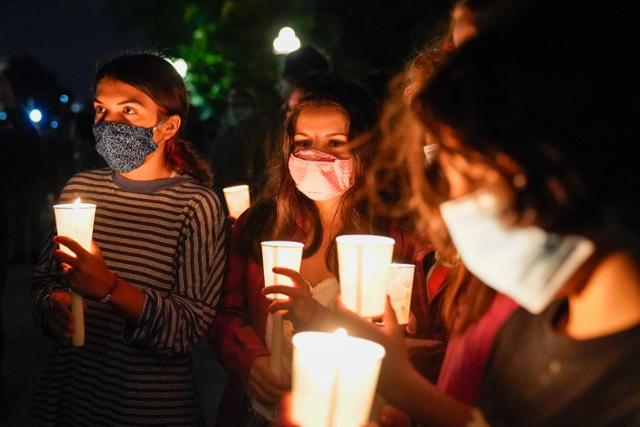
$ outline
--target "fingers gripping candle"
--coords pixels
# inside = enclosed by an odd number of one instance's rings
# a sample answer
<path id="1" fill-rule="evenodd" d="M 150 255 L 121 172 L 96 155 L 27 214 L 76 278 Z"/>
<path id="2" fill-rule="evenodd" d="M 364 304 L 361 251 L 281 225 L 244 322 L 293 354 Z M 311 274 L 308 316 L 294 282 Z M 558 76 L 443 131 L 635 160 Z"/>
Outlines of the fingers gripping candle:
<path id="1" fill-rule="evenodd" d="M 94 224 L 96 204 L 82 203 L 79 197 L 74 203 L 54 205 L 54 209 L 57 233 L 58 235 L 68 237 L 78 242 L 85 250 L 90 251 Z M 84 315 L 83 300 L 81 296 L 72 291 L 72 312 L 75 320 L 72 341 L 73 346 L 83 346 L 85 341 Z M 60 245 L 60 249 L 69 254 L 74 255 L 65 245 Z"/>
<path id="2" fill-rule="evenodd" d="M 302 258 L 303 244 L 298 242 L 284 241 L 266 241 L 261 243 L 262 249 L 263 265 L 263 269 L 265 281 L 265 286 L 284 285 L 289 286 L 293 286 L 291 279 L 285 276 L 277 274 L 273 272 L 273 267 L 284 267 L 299 271 Z M 283 328 L 282 317 L 280 313 L 270 313 L 272 329 L 271 334 L 270 350 L 271 354 L 271 367 L 273 374 L 279 377 L 282 375 Z M 287 298 L 282 294 L 275 294 L 271 298 L 277 300 Z"/>

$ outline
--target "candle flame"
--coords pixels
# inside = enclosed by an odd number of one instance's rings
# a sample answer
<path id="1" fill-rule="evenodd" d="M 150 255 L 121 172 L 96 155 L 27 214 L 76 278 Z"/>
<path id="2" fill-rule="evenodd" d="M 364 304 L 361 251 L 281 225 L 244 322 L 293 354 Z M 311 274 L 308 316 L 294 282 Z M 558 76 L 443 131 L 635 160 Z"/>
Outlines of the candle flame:
<path id="1" fill-rule="evenodd" d="M 75 205 L 79 205 L 81 204 L 81 200 L 79 196 L 74 202 L 73 204 Z"/>
<path id="2" fill-rule="evenodd" d="M 334 333 L 335 336 L 342 336 L 344 337 L 348 335 L 348 334 L 345 328 L 338 328 Z"/>

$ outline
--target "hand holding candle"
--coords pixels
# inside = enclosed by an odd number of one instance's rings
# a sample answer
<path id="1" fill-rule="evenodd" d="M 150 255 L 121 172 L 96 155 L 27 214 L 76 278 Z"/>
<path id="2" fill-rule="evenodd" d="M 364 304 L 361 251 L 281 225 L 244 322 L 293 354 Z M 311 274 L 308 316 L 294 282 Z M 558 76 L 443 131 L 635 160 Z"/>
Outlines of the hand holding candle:
<path id="1" fill-rule="evenodd" d="M 273 294 L 280 294 L 285 295 L 287 299 L 281 299 L 273 301 L 269 307 L 270 312 L 284 311 L 283 318 L 290 320 L 298 324 L 304 324 L 309 322 L 312 314 L 314 305 L 319 303 L 313 299 L 309 283 L 299 272 L 288 268 L 280 267 L 274 267 L 272 272 L 288 277 L 292 282 L 294 286 L 281 285 L 265 287 L 262 293 L 268 297 Z"/>
<path id="2" fill-rule="evenodd" d="M 93 231 L 93 227 L 96 205 L 84 203 L 79 198 L 72 204 L 59 204 L 54 206 L 57 231 L 59 235 L 68 237 L 70 241 L 74 241 L 86 251 L 90 251 Z M 74 316 L 74 330 L 72 336 L 72 342 L 74 346 L 80 346 L 84 345 L 84 311 L 82 298 L 75 293 L 72 293 L 72 312 Z M 61 246 L 61 252 L 68 256 L 72 254 L 69 247 L 65 246 Z"/>
<path id="3" fill-rule="evenodd" d="M 293 287 L 293 282 L 289 277 L 280 275 L 274 272 L 274 267 L 286 267 L 298 271 L 300 268 L 304 244 L 298 242 L 284 241 L 266 241 L 261 243 L 262 248 L 263 268 L 265 280 L 265 286 L 272 286 L 283 285 Z M 282 377 L 282 355 L 283 347 L 282 336 L 283 332 L 282 315 L 278 313 L 270 314 L 272 322 L 270 349 L 271 353 L 271 365 L 273 373 L 278 377 Z M 277 299 L 286 299 L 286 296 L 281 294 L 271 294 L 268 298 Z"/>

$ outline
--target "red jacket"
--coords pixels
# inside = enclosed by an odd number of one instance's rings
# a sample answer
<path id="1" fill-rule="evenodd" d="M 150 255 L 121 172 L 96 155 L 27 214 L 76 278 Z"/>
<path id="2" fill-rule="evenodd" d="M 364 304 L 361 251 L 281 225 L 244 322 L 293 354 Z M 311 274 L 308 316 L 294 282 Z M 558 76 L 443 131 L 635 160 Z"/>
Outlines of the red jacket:
<path id="1" fill-rule="evenodd" d="M 243 251 L 241 241 L 249 212 L 245 212 L 232 227 L 229 253 L 227 259 L 227 272 L 223 283 L 217 317 L 209 333 L 209 344 L 216 354 L 220 362 L 229 372 L 229 378 L 219 406 L 217 426 L 229 426 L 238 420 L 246 394 L 246 387 L 250 366 L 256 357 L 270 354 L 265 341 L 266 325 L 269 301 L 260 293 L 264 286 L 264 278 L 262 264 Z M 388 233 L 396 242 L 394 249 L 394 261 L 401 262 L 414 261 L 415 247 L 407 232 L 393 222 Z M 304 235 L 292 236 L 291 240 L 304 241 Z"/>

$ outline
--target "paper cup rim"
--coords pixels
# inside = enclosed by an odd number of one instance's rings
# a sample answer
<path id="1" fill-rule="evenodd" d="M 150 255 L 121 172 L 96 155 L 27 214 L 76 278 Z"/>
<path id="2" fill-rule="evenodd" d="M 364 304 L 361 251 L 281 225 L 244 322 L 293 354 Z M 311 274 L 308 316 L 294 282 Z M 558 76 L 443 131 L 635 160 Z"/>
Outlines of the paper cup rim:
<path id="1" fill-rule="evenodd" d="M 249 186 L 245 184 L 241 184 L 243 185 L 239 185 L 227 187 L 223 188 L 223 192 L 226 193 L 238 192 L 246 189 L 247 191 L 249 188 Z"/>
<path id="2" fill-rule="evenodd" d="M 297 248 L 303 248 L 304 244 L 299 242 L 291 241 L 265 241 L 261 242 L 261 247 L 272 247 Z"/>
<path id="3" fill-rule="evenodd" d="M 70 203 L 66 204 L 58 204 L 53 206 L 54 209 L 89 209 L 96 208 L 96 204 L 86 203 Z"/>
<path id="4" fill-rule="evenodd" d="M 360 350 L 371 352 L 376 360 L 380 360 L 385 356 L 386 352 L 383 346 L 373 341 L 358 337 L 347 335 L 339 337 L 345 340 L 346 345 L 335 349 L 336 354 L 342 354 L 346 350 L 354 350 L 348 347 L 356 347 Z M 310 331 L 306 332 L 300 332 L 293 335 L 292 340 L 293 346 L 300 351 L 305 351 L 304 344 L 313 339 L 317 340 L 318 338 L 326 341 L 326 344 L 330 344 L 330 339 L 336 335 L 330 332 L 325 332 Z M 330 346 L 324 345 L 325 349 L 333 350 Z"/>
<path id="5" fill-rule="evenodd" d="M 341 244 L 354 245 L 368 245 L 383 246 L 394 245 L 396 241 L 392 238 L 387 236 L 374 235 L 362 234 L 355 234 L 351 235 L 343 235 L 336 237 L 336 242 Z"/>
<path id="6" fill-rule="evenodd" d="M 400 269 L 407 268 L 407 269 L 411 268 L 415 269 L 415 265 L 414 264 L 402 263 L 391 263 L 390 266 L 390 268 L 396 268 Z"/>

